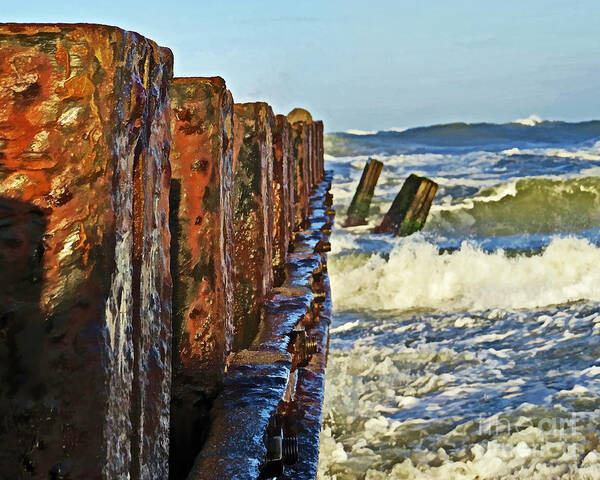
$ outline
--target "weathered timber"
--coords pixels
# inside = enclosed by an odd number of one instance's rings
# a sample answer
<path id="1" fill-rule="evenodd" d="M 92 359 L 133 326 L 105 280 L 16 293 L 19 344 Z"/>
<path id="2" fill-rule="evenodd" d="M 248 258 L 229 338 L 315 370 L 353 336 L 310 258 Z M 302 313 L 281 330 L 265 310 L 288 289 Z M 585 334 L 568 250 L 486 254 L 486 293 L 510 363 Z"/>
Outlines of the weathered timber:
<path id="1" fill-rule="evenodd" d="M 319 182 L 323 179 L 324 173 L 324 148 L 323 139 L 324 125 L 322 121 L 314 121 L 316 133 L 315 143 L 316 155 L 316 174 L 317 182 Z"/>
<path id="2" fill-rule="evenodd" d="M 373 231 L 376 233 L 392 233 L 398 236 L 407 236 L 422 229 L 425 224 L 430 208 L 438 188 L 436 183 L 426 178 L 411 174 L 406 180 L 380 225 Z"/>
<path id="3" fill-rule="evenodd" d="M 309 178 L 307 134 L 306 122 L 297 122 L 292 125 L 291 147 L 295 165 L 294 174 L 295 212 L 294 218 L 295 230 L 299 230 L 304 226 L 309 214 Z"/>
<path id="4" fill-rule="evenodd" d="M 314 480 L 317 470 L 323 394 L 331 312 L 331 300 L 325 253 L 315 252 L 317 243 L 327 241 L 327 237 L 319 228 L 327 218 L 323 213 L 331 178 L 330 173 L 316 188 L 311 198 L 311 213 L 304 231 L 296 235 L 294 251 L 288 257 L 285 283 L 280 287 L 272 290 L 265 302 L 265 314 L 258 333 L 248 348 L 235 353 L 229 357 L 223 392 L 216 398 L 211 415 L 212 422 L 208 437 L 187 480 L 213 480 L 222 479 L 255 480 L 268 477 L 276 471 L 281 479 Z M 285 446 L 287 455 L 280 455 L 271 445 L 276 438 L 274 428 Z"/>
<path id="5" fill-rule="evenodd" d="M 172 75 L 172 53 L 138 34 L 107 26 L 80 24 L 0 24 L 0 402 L 0 474 L 1 478 L 152 479 L 168 477 L 168 436 L 171 369 L 171 279 L 169 269 L 169 230 L 168 225 L 170 116 L 168 88 Z"/>
<path id="6" fill-rule="evenodd" d="M 314 122 L 306 123 L 307 142 L 308 164 L 309 190 L 311 193 L 318 182 L 317 178 L 316 157 L 316 130 Z"/>
<path id="7" fill-rule="evenodd" d="M 264 102 L 234 104 L 234 285 L 234 351 L 245 348 L 252 340 L 258 329 L 261 313 L 261 305 L 272 284 L 272 242 L 273 220 L 273 165 L 272 132 L 274 124 L 274 117 L 271 107 Z"/>
<path id="8" fill-rule="evenodd" d="M 319 144 L 319 125 L 316 121 L 312 123 L 313 142 L 313 146 L 312 150 L 313 160 L 312 164 L 313 164 L 312 170 L 314 187 L 322 180 L 321 171 L 319 164 L 320 147 Z"/>
<path id="9" fill-rule="evenodd" d="M 294 233 L 296 226 L 295 218 L 296 214 L 296 185 L 297 181 L 295 177 L 296 167 L 297 162 L 293 154 L 293 131 L 290 123 L 288 134 L 287 148 L 288 150 L 288 173 L 287 175 L 289 184 L 288 187 L 288 198 L 286 199 L 288 234 L 289 241 L 288 242 L 288 251 L 293 248 Z"/>
<path id="10" fill-rule="evenodd" d="M 366 163 L 355 194 L 349 207 L 346 220 L 342 226 L 349 227 L 363 225 L 367 225 L 367 218 L 369 214 L 370 205 L 376 185 L 383 167 L 383 163 L 375 159 L 369 158 Z"/>
<path id="11" fill-rule="evenodd" d="M 172 239 L 171 268 L 173 279 L 173 370 L 170 449 L 171 478 L 183 478 L 189 472 L 206 434 L 210 402 L 221 388 L 226 356 L 231 352 L 233 340 L 233 155 L 233 99 L 221 77 L 207 78 L 174 78 L 171 88 L 172 125 L 170 223 Z"/>
<path id="12" fill-rule="evenodd" d="M 291 124 L 298 122 L 310 123 L 313 121 L 311 113 L 305 109 L 301 108 L 295 108 L 287 114 L 287 118 Z"/>
<path id="13" fill-rule="evenodd" d="M 291 126 L 287 119 L 284 115 L 276 115 L 273 133 L 273 212 L 274 218 L 273 241 L 273 277 L 275 286 L 279 286 L 284 281 L 284 268 L 289 246 L 292 221 L 290 206 L 293 202 L 290 183 L 290 170 L 289 166 L 291 159 L 290 144 Z"/>

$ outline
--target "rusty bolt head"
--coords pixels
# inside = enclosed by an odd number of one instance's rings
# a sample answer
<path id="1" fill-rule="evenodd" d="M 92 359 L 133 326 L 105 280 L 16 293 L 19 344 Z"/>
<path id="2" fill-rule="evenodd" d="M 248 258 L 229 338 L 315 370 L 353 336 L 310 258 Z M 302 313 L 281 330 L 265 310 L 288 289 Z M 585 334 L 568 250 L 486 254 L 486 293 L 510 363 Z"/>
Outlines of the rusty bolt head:
<path id="1" fill-rule="evenodd" d="M 321 304 L 319 303 L 324 303 L 327 297 L 327 293 L 324 291 L 317 291 L 313 293 L 315 302 Z"/>
<path id="2" fill-rule="evenodd" d="M 315 254 L 316 253 L 323 253 L 331 251 L 331 243 L 326 240 L 322 239 L 317 242 L 317 243 L 314 249 Z"/>
<path id="3" fill-rule="evenodd" d="M 298 441 L 297 437 L 295 435 L 284 437 L 282 441 L 282 460 L 284 465 L 292 465 L 298 462 L 299 458 L 299 454 Z"/>
<path id="4" fill-rule="evenodd" d="M 313 335 L 307 335 L 305 342 L 305 346 L 307 355 L 312 355 L 316 353 L 317 351 L 317 344 L 318 346 L 317 338 Z"/>

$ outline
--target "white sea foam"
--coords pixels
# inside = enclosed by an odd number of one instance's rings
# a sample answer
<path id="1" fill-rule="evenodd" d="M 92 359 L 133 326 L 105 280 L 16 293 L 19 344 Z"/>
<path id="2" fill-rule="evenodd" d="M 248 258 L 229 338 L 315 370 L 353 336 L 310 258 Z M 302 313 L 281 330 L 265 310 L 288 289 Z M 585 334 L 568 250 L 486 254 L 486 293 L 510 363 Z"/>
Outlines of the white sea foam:
<path id="1" fill-rule="evenodd" d="M 600 142 L 598 142 L 591 147 L 567 149 L 563 148 L 519 148 L 515 147 L 510 149 L 504 150 L 501 153 L 508 156 L 519 155 L 535 155 L 571 159 L 578 159 L 594 161 L 600 160 Z"/>
<path id="2" fill-rule="evenodd" d="M 515 120 L 513 123 L 515 123 L 527 126 L 534 126 L 538 124 L 543 122 L 543 120 L 538 116 L 534 114 L 533 114 L 529 116 L 530 117 Z"/>
<path id="3" fill-rule="evenodd" d="M 382 479 L 496 479 L 597 478 L 600 473 L 600 454 L 593 446 L 598 439 L 593 426 L 598 414 L 590 412 L 587 417 L 572 416 L 559 402 L 570 398 L 597 403 L 582 384 L 550 395 L 545 406 L 524 402 L 513 408 L 474 419 L 464 405 L 457 408 L 456 403 L 482 397 L 481 391 L 502 392 L 504 396 L 517 395 L 528 383 L 521 378 L 487 384 L 499 365 L 510 370 L 516 365 L 504 365 L 494 360 L 495 349 L 481 350 L 477 356 L 434 345 L 422 345 L 412 348 L 396 344 L 393 348 L 357 341 L 350 350 L 335 350 L 329 361 L 318 479 L 327 480 Z M 435 371 L 448 365 L 462 365 L 460 377 Z M 404 414 L 401 420 L 393 417 L 401 410 Z"/>
<path id="4" fill-rule="evenodd" d="M 379 132 L 376 130 L 370 130 L 368 131 L 356 129 L 350 129 L 345 131 L 345 133 L 353 135 L 373 135 L 377 133 Z"/>
<path id="5" fill-rule="evenodd" d="M 345 133 L 355 135 L 373 135 L 382 132 L 394 132 L 399 133 L 403 132 L 407 130 L 407 128 L 401 127 L 393 127 L 382 130 L 371 130 L 349 129 L 344 132 Z"/>
<path id="6" fill-rule="evenodd" d="M 331 334 L 336 333 L 345 332 L 351 330 L 360 325 L 360 320 L 354 320 L 356 321 L 348 322 L 346 323 L 337 327 L 331 329 L 330 332 Z"/>
<path id="7" fill-rule="evenodd" d="M 507 258 L 502 251 L 487 253 L 467 243 L 454 253 L 439 255 L 437 247 L 429 242 L 408 240 L 394 247 L 388 260 L 375 253 L 366 257 L 351 254 L 340 258 L 331 258 L 330 269 L 334 304 L 337 309 L 368 308 L 376 310 L 425 308 L 448 310 L 479 310 L 495 308 L 531 308 L 585 299 L 600 300 L 600 272 L 597 267 L 600 262 L 600 250 L 586 240 L 573 238 L 558 238 L 553 240 L 541 255 Z"/>

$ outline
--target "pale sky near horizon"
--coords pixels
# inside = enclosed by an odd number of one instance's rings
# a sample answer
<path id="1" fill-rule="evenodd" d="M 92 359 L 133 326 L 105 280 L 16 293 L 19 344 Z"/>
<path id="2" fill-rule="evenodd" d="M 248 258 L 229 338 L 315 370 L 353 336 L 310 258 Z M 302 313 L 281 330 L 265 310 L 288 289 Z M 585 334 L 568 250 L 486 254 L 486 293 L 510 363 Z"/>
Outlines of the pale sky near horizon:
<path id="1" fill-rule="evenodd" d="M 268 101 L 278 113 L 286 113 L 296 106 L 303 106 L 325 121 L 326 131 L 387 129 L 461 121 L 505 122 L 535 114 L 543 118 L 576 121 L 600 118 L 600 0 L 471 0 L 328 1 L 306 0 L 297 2 L 236 0 L 224 1 L 95 1 L 74 6 L 74 2 L 30 0 L 21 2 L 0 0 L 1 21 L 32 22 L 82 22 L 110 24 L 137 31 L 174 51 L 176 76 L 223 76 L 237 101 Z"/>

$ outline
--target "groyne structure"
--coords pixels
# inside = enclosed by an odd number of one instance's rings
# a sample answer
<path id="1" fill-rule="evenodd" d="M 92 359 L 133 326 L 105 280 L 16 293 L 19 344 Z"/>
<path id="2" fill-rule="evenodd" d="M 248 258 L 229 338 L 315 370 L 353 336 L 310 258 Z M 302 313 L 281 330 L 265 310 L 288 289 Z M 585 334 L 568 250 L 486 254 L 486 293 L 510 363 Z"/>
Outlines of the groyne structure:
<path id="1" fill-rule="evenodd" d="M 276 115 L 267 103 L 236 104 L 222 77 L 173 78 L 173 54 L 141 35 L 109 26 L 82 24 L 0 24 L 0 375 L 0 473 L 8 479 L 202 479 L 315 478 L 331 303 L 326 261 L 333 216 L 329 191 L 332 176 L 324 171 L 323 124 L 299 108 L 287 115 Z"/>

